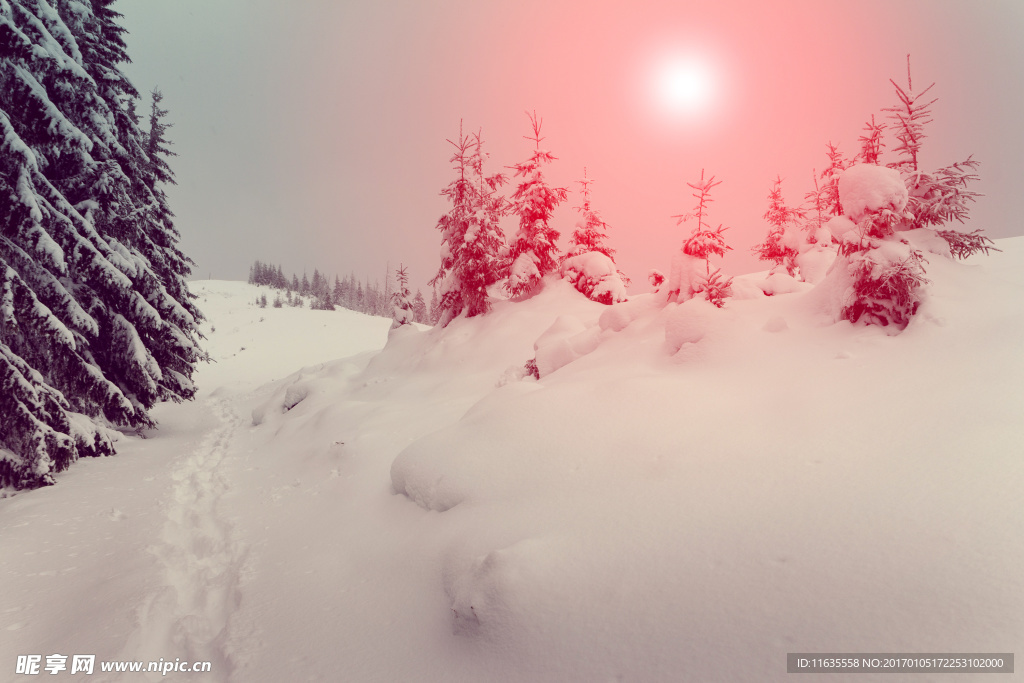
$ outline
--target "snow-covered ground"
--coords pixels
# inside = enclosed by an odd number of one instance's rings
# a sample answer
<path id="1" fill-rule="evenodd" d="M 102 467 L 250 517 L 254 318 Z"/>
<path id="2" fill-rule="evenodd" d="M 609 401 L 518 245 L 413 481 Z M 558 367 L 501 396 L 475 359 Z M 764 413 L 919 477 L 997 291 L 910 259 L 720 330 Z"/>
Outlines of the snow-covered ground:
<path id="1" fill-rule="evenodd" d="M 498 304 L 488 317 L 454 321 L 446 330 L 400 330 L 387 339 L 390 321 L 345 311 L 256 308 L 257 288 L 232 282 L 195 282 L 214 363 L 199 369 L 200 399 L 156 409 L 160 430 L 121 438 L 117 457 L 79 462 L 52 487 L 0 500 L 0 679 L 13 679 L 18 654 L 96 654 L 98 660 L 209 660 L 213 671 L 201 674 L 93 674 L 82 681 L 780 681 L 786 679 L 786 652 L 1024 652 L 1024 237 L 999 241 L 1003 252 L 957 264 L 929 256 L 930 295 L 907 331 L 894 337 L 877 328 L 828 323 L 823 297 L 801 285 L 795 293 L 763 297 L 747 277 L 723 311 L 695 302 L 659 307 L 651 294 L 609 308 L 586 300 L 561 281 L 526 302 Z M 523 377 L 522 365 L 536 355 L 541 378 Z M 856 681 L 893 681 L 900 677 L 858 674 Z M 991 678 L 958 673 L 957 681 Z"/>

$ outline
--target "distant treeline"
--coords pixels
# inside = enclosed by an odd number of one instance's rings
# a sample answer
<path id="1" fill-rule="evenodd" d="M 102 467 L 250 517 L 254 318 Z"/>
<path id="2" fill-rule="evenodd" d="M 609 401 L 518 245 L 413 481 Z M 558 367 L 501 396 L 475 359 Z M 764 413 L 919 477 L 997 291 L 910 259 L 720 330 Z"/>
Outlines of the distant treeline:
<path id="1" fill-rule="evenodd" d="M 275 307 L 290 306 L 303 306 L 308 298 L 310 308 L 317 310 L 334 310 L 339 307 L 371 315 L 391 317 L 393 313 L 393 289 L 390 276 L 386 280 L 383 288 L 376 282 L 359 282 L 353 274 L 343 279 L 335 274 L 333 281 L 315 268 L 311 280 L 304 271 L 301 279 L 295 274 L 285 275 L 280 265 L 267 264 L 257 260 L 250 269 L 248 283 L 271 287 L 279 291 L 270 304 Z M 434 293 L 429 309 L 420 289 L 417 291 L 412 301 L 414 322 L 433 325 L 436 319 L 437 299 Z M 269 304 L 265 294 L 261 296 L 257 303 L 264 307 Z"/>

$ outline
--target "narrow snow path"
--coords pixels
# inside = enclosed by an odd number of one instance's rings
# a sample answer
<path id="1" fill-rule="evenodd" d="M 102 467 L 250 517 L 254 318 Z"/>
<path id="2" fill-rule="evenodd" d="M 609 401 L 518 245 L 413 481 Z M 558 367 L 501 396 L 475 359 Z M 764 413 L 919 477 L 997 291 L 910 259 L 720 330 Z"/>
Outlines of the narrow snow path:
<path id="1" fill-rule="evenodd" d="M 138 660 L 154 661 L 173 652 L 183 659 L 213 663 L 209 680 L 228 681 L 232 663 L 223 648 L 231 614 L 237 605 L 239 573 L 245 550 L 233 537 L 231 524 L 220 512 L 220 500 L 229 487 L 227 481 L 220 471 L 235 432 L 244 422 L 234 411 L 231 398 L 206 398 L 203 405 L 219 424 L 208 432 L 195 450 L 175 463 L 171 476 L 174 483 L 164 507 L 165 521 L 159 540 L 150 550 L 159 560 L 163 575 L 163 584 L 144 601 L 139 612 L 140 627 L 128 649 L 135 652 Z"/>
<path id="2" fill-rule="evenodd" d="M 12 680 L 19 655 L 41 656 L 41 675 L 48 655 L 76 655 L 95 655 L 95 672 L 84 676 L 63 671 L 61 680 L 85 680 L 106 683 L 245 680 L 237 665 L 240 644 L 253 642 L 252 628 L 236 618 L 251 545 L 260 541 L 258 533 L 240 527 L 232 497 L 247 498 L 233 477 L 247 468 L 249 415 L 254 401 L 264 400 L 253 390 L 306 366 L 383 347 L 390 321 L 345 311 L 324 312 L 295 309 L 259 309 L 252 304 L 258 290 L 242 283 L 217 282 L 192 284 L 210 321 L 202 326 L 213 363 L 199 366 L 195 380 L 201 390 L 195 401 L 157 406 L 151 413 L 160 426 L 143 439 L 122 435 L 116 457 L 82 460 L 59 477 L 59 485 L 0 499 L 0 681 Z M 211 662 L 209 673 L 102 672 L 103 662 L 158 662 Z"/>

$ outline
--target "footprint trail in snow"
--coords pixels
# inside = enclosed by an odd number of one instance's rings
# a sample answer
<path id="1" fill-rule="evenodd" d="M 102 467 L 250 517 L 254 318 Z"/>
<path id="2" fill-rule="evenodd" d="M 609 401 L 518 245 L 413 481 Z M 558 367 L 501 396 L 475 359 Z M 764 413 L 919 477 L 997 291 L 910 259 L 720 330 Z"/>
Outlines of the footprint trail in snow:
<path id="1" fill-rule="evenodd" d="M 232 525 L 220 514 L 219 503 L 229 486 L 220 472 L 234 433 L 243 423 L 225 398 L 211 398 L 206 401 L 210 411 L 220 423 L 210 431 L 196 449 L 177 463 L 172 472 L 173 485 L 164 509 L 166 518 L 159 543 L 149 548 L 162 563 L 164 585 L 147 598 L 139 608 L 139 629 L 126 649 L 127 656 L 146 661 L 181 659 L 188 662 L 207 661 L 212 662 L 212 672 L 195 675 L 206 681 L 229 681 L 234 664 L 228 637 L 232 629 L 231 617 L 239 601 L 239 576 L 244 554 L 243 545 L 233 538 Z"/>

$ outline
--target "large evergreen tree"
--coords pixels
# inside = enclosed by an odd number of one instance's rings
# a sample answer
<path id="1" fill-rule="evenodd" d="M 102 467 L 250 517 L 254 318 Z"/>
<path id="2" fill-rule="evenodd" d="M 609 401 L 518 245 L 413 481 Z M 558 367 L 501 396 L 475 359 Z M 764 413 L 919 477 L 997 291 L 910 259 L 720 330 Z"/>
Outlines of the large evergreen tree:
<path id="1" fill-rule="evenodd" d="M 200 314 L 184 284 L 192 263 L 179 250 L 163 186 L 173 181 L 167 162 L 164 115 L 154 94 L 149 133 L 142 130 L 136 110 L 138 94 L 118 67 L 128 59 L 112 0 L 87 3 L 52 0 L 4 0 L 0 2 L 0 485 L 28 487 L 46 484 L 78 457 L 112 453 L 110 425 L 140 429 L 154 425 L 147 412 L 157 401 L 191 399 L 195 390 L 191 381 L 194 364 L 204 356 L 197 343 Z"/>

